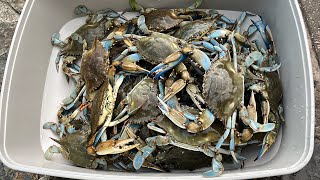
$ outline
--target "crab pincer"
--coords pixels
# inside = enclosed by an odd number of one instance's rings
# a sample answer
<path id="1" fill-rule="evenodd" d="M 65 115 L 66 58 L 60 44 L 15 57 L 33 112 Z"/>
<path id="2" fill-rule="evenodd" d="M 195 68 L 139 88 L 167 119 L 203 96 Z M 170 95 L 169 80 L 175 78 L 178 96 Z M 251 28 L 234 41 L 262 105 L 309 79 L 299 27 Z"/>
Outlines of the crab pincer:
<path id="1" fill-rule="evenodd" d="M 96 149 L 96 153 L 99 155 L 116 154 L 118 154 L 126 152 L 135 148 L 139 146 L 141 144 L 134 144 L 133 145 L 134 139 L 126 139 L 124 140 L 108 140 L 97 145 Z M 130 144 L 131 142 L 132 144 Z"/>

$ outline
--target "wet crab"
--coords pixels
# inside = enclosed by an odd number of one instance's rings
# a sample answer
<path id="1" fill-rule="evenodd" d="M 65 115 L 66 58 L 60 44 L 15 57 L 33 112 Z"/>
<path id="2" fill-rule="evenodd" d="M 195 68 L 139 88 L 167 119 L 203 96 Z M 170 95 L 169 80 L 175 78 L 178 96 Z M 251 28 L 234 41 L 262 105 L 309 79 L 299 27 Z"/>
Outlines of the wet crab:
<path id="1" fill-rule="evenodd" d="M 75 15 L 85 14 L 87 18 L 85 24 L 73 33 L 64 41 L 60 40 L 59 34 L 53 34 L 52 43 L 62 48 L 60 54 L 63 58 L 62 69 L 65 74 L 77 82 L 74 90 L 62 102 L 62 106 L 58 112 L 58 123 L 50 122 L 44 124 L 43 129 L 50 129 L 61 137 L 55 141 L 62 146 L 55 145 L 50 147 L 44 155 L 49 160 L 54 153 L 60 153 L 79 167 L 98 168 L 98 163 L 108 164 L 109 170 L 135 171 L 142 167 L 164 172 L 172 168 L 186 168 L 192 170 L 201 166 L 207 166 L 211 160 L 211 169 L 203 174 L 207 177 L 214 177 L 223 174 L 224 166 L 232 161 L 238 169 L 245 158 L 239 155 L 244 146 L 262 142 L 262 147 L 258 153 L 256 160 L 262 157 L 275 141 L 279 129 L 283 120 L 281 112 L 282 89 L 277 71 L 281 65 L 276 63 L 276 53 L 271 33 L 264 20 L 256 21 L 243 33 L 241 27 L 247 16 L 258 16 L 249 12 L 243 12 L 237 20 L 230 19 L 214 10 L 195 10 L 203 0 L 198 0 L 190 7 L 183 9 L 164 9 L 144 8 L 138 4 L 136 0 L 129 0 L 131 9 L 140 12 L 139 17 L 128 21 L 120 14 L 108 8 L 94 13 L 82 5 L 75 8 Z M 261 43 L 251 35 L 258 31 L 264 41 Z M 196 159 L 201 158 L 206 162 L 200 163 L 190 158 Z M 178 162 L 169 165 L 173 160 Z"/>
<path id="2" fill-rule="evenodd" d="M 216 62 L 212 64 L 209 70 L 205 73 L 203 85 L 203 90 L 202 94 L 203 98 L 207 104 L 208 108 L 214 113 L 215 117 L 220 119 L 224 122 L 226 130 L 223 136 L 222 135 L 217 144 L 216 148 L 219 149 L 224 141 L 229 135 L 231 132 L 230 143 L 230 148 L 231 154 L 236 161 L 236 159 L 233 152 L 235 147 L 234 142 L 234 138 L 236 131 L 235 126 L 236 122 L 237 110 L 242 107 L 244 91 L 243 76 L 235 70 L 230 60 L 225 59 Z M 268 132 L 274 129 L 274 124 L 260 124 L 253 120 L 249 119 L 247 115 L 242 114 L 248 113 L 246 109 L 242 109 L 239 115 L 242 119 L 248 125 L 256 132 Z"/>
<path id="3" fill-rule="evenodd" d="M 188 15 L 188 13 L 193 12 L 197 7 L 201 5 L 202 1 L 203 0 L 196 0 L 196 2 L 187 8 L 185 9 L 166 9 L 144 8 L 135 1 L 137 0 L 129 0 L 129 4 L 130 4 L 132 10 L 137 11 L 146 16 L 146 24 L 148 28 L 149 29 L 153 31 L 160 32 L 162 32 L 167 31 L 177 26 L 182 22 L 185 20 L 193 20 L 192 16 Z"/>
<path id="4" fill-rule="evenodd" d="M 90 108 L 91 110 L 90 117 L 92 132 L 91 131 L 93 141 L 98 134 L 98 140 L 102 134 L 104 134 L 106 129 L 112 118 L 113 114 L 113 110 L 115 106 L 115 103 L 119 88 L 123 81 L 126 75 L 120 75 L 116 74 L 113 70 L 113 64 L 110 65 L 107 51 L 105 49 L 99 41 L 95 38 L 95 42 L 92 48 L 88 51 L 84 53 L 82 60 L 81 69 L 81 73 L 82 77 L 86 83 L 87 103 L 91 104 Z M 96 132 L 97 128 L 102 126 L 98 132 Z M 93 142 L 89 141 L 89 146 L 93 144 Z M 95 146 L 98 145 L 96 141 Z M 106 139 L 102 140 L 106 142 Z"/>
<path id="5" fill-rule="evenodd" d="M 148 36 L 141 36 L 133 34 L 127 34 L 120 36 L 114 37 L 118 40 L 134 39 L 133 44 L 136 46 L 130 46 L 127 50 L 122 53 L 122 58 L 130 52 L 136 52 L 128 56 L 127 55 L 127 59 L 133 61 L 139 61 L 142 59 L 152 64 L 158 64 L 150 72 L 154 77 L 155 80 L 159 79 L 163 73 L 167 72 L 172 69 L 179 64 L 188 57 L 189 57 L 202 67 L 203 69 L 208 70 L 211 63 L 209 57 L 203 52 L 196 48 L 192 45 L 184 41 L 171 36 L 166 34 L 150 31 L 144 26 L 144 17 L 143 15 L 138 18 L 138 25 L 140 29 L 144 29 L 151 34 Z M 117 58 L 116 61 L 121 60 L 121 58 Z"/>
<path id="6" fill-rule="evenodd" d="M 86 146 L 87 144 L 87 139 L 89 136 L 88 134 L 82 131 L 77 131 L 77 132 L 70 134 L 68 134 L 63 137 L 60 140 L 52 139 L 56 142 L 62 146 L 59 147 L 55 145 L 50 146 L 45 153 L 45 158 L 48 160 L 52 159 L 53 154 L 57 153 L 61 153 L 66 159 L 72 161 L 75 165 L 88 168 L 93 168 L 95 169 L 98 165 L 99 164 L 106 166 L 106 162 L 103 158 L 101 159 L 91 155 L 87 154 Z"/>
<path id="7" fill-rule="evenodd" d="M 119 26 L 120 24 L 115 20 L 121 16 L 121 15 L 111 9 L 107 9 L 102 11 L 97 12 L 96 14 L 92 14 L 88 11 L 86 7 L 82 5 L 78 6 L 75 10 L 79 15 L 80 12 L 84 13 L 88 15 L 86 23 L 73 33 L 64 41 L 60 40 L 60 34 L 56 33 L 52 35 L 51 40 L 52 44 L 61 48 L 61 49 L 55 61 L 56 65 L 57 71 L 59 70 L 59 64 L 61 57 L 63 57 L 62 71 L 66 74 L 67 80 L 68 80 L 74 76 L 79 75 L 80 67 L 73 62 L 80 59 L 83 53 L 83 47 L 84 43 L 87 44 L 87 47 L 90 48 L 92 47 L 95 38 L 101 40 L 106 37 L 109 30 L 114 26 Z"/>
<path id="8" fill-rule="evenodd" d="M 261 94 L 261 109 L 263 121 L 264 125 L 265 124 L 269 123 L 269 121 L 275 124 L 276 125 L 274 129 L 266 134 L 264 139 L 263 141 L 263 145 L 256 159 L 257 159 L 261 158 L 264 154 L 270 147 L 275 141 L 278 131 L 279 130 L 283 120 L 282 115 L 282 108 L 280 103 L 283 95 L 282 88 L 280 80 L 278 73 L 274 72 L 269 72 L 271 73 L 265 73 L 263 74 L 263 78 L 266 82 L 261 82 L 253 85 L 248 89 L 251 89 L 253 93 L 254 92 Z"/>
<path id="9" fill-rule="evenodd" d="M 142 148 L 135 156 L 133 163 L 135 169 L 139 169 L 143 163 L 146 158 L 155 150 L 157 146 L 162 146 L 171 145 L 179 147 L 185 149 L 193 151 L 203 152 L 206 156 L 212 157 L 212 169 L 202 174 L 206 177 L 213 177 L 221 175 L 224 170 L 222 163 L 222 157 L 220 153 L 226 154 L 230 154 L 230 152 L 226 150 L 222 149 L 217 150 L 215 147 L 210 145 L 210 143 L 217 142 L 221 135 L 215 130 L 211 128 L 205 131 L 201 132 L 197 134 L 190 134 L 185 130 L 181 129 L 174 124 L 169 120 L 164 117 L 159 116 L 158 119 L 148 124 L 148 128 L 149 128 L 164 135 L 157 135 L 159 136 L 150 137 L 146 139 L 147 145 Z"/>

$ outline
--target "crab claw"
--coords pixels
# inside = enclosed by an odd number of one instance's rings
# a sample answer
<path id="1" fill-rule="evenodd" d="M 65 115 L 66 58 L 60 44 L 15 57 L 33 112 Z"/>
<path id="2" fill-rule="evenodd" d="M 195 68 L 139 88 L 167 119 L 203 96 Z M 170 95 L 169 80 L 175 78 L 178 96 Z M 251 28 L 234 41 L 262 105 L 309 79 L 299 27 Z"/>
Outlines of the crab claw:
<path id="1" fill-rule="evenodd" d="M 149 72 L 149 71 L 145 69 L 134 63 L 126 61 L 125 62 L 117 61 L 112 64 L 118 66 L 123 70 L 123 71 L 128 72 L 133 74 L 142 73 L 148 74 Z"/>
<path id="2" fill-rule="evenodd" d="M 268 133 L 267 133 L 264 138 L 262 147 L 259 152 L 257 156 L 254 161 L 255 161 L 261 158 L 265 153 L 271 146 L 275 141 L 277 133 L 273 131 L 272 131 Z"/>
<path id="3" fill-rule="evenodd" d="M 57 124 L 53 122 L 48 122 L 43 125 L 43 129 L 51 129 L 54 133 L 59 134 L 61 131 Z"/>
<path id="4" fill-rule="evenodd" d="M 51 160 L 54 154 L 57 153 L 61 153 L 61 149 L 57 146 L 55 145 L 53 145 L 49 147 L 45 153 L 44 156 L 46 160 Z"/>
<path id="5" fill-rule="evenodd" d="M 194 61 L 198 64 L 206 71 L 210 69 L 211 63 L 210 59 L 205 53 L 198 49 L 193 49 L 192 54 L 191 56 L 190 56 L 193 61 Z"/>
<path id="6" fill-rule="evenodd" d="M 136 170 L 140 169 L 142 166 L 145 160 L 155 149 L 155 147 L 152 147 L 147 145 L 147 146 L 144 147 L 140 150 L 142 151 L 137 152 L 137 153 L 134 158 L 133 161 L 133 165 Z"/>
<path id="7" fill-rule="evenodd" d="M 276 124 L 272 123 L 261 124 L 252 120 L 249 120 L 249 124 L 248 125 L 252 128 L 254 132 L 268 132 L 272 131 L 275 127 L 275 125 Z"/>
<path id="8" fill-rule="evenodd" d="M 138 18 L 137 23 L 137 24 L 139 28 L 143 33 L 147 34 L 151 34 L 151 32 L 148 28 L 145 22 L 145 17 L 146 16 L 142 15 Z"/>
<path id="9" fill-rule="evenodd" d="M 181 113 L 178 111 L 169 107 L 162 99 L 158 97 L 158 99 L 160 103 L 159 108 L 165 116 L 167 116 L 174 124 L 183 129 L 186 129 L 185 125 L 184 125 L 187 120 L 183 113 Z"/>
<path id="10" fill-rule="evenodd" d="M 203 173 L 203 176 L 206 177 L 215 177 L 219 176 L 223 173 L 224 169 L 224 168 L 221 162 L 222 158 L 223 157 L 219 154 L 220 155 L 215 155 L 217 156 L 212 159 L 212 170 L 210 170 L 206 172 Z"/>
<path id="11" fill-rule="evenodd" d="M 108 140 L 97 145 L 96 149 L 96 153 L 99 155 L 116 154 L 117 154 L 121 153 L 126 152 L 139 146 L 141 144 L 129 144 L 134 142 L 134 139 L 126 139 L 124 140 Z"/>
<path id="12" fill-rule="evenodd" d="M 61 48 L 67 45 L 66 44 L 64 41 L 60 40 L 60 34 L 58 33 L 54 33 L 51 37 L 51 43 L 53 46 L 57 46 Z"/>
<path id="13" fill-rule="evenodd" d="M 260 67 L 256 65 L 252 65 L 252 67 L 256 70 L 258 70 L 262 72 L 272 72 L 276 71 L 281 67 L 281 63 L 277 64 L 275 64 L 269 67 Z"/>
<path id="14" fill-rule="evenodd" d="M 184 60 L 186 59 L 187 55 L 180 52 L 175 52 L 170 55 L 161 63 L 152 69 L 149 74 L 155 77 L 153 78 L 156 80 L 157 80 L 165 73 L 169 71 L 174 68 Z"/>
<path id="15" fill-rule="evenodd" d="M 261 36 L 268 50 L 271 48 L 271 42 L 268 40 L 266 32 L 267 30 L 267 26 L 265 22 L 263 21 L 265 20 L 255 21 L 251 20 L 252 22 L 256 27 L 260 33 Z"/>

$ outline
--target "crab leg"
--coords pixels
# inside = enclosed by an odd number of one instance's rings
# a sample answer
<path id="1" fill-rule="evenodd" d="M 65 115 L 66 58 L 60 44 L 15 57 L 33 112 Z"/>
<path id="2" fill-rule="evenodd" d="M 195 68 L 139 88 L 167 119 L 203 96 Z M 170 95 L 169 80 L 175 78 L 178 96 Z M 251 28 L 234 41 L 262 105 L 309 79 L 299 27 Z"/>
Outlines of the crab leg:
<path id="1" fill-rule="evenodd" d="M 200 41 L 196 42 L 193 42 L 194 45 L 200 45 L 204 47 L 206 49 L 214 53 L 216 52 L 219 53 L 219 59 L 223 58 L 226 54 L 225 53 L 220 47 L 221 46 L 215 46 L 208 42 L 204 41 Z"/>
<path id="2" fill-rule="evenodd" d="M 133 160 L 133 165 L 136 170 L 140 169 L 145 160 L 156 148 L 156 146 L 165 146 L 170 144 L 171 138 L 167 136 L 163 136 L 159 135 L 158 136 L 150 137 L 146 139 L 147 145 L 142 148 L 135 156 Z"/>
<path id="3" fill-rule="evenodd" d="M 210 38 L 210 43 L 215 46 L 218 46 L 225 52 L 229 51 L 228 50 L 225 46 L 219 43 L 213 38 L 211 40 Z"/>
<path id="4" fill-rule="evenodd" d="M 251 20 L 252 22 L 256 27 L 258 31 L 259 31 L 262 38 L 268 50 L 271 48 L 271 42 L 268 40 L 266 32 L 267 31 L 267 27 L 268 27 L 264 21 L 263 19 L 259 21 L 254 22 L 256 21 Z"/>
<path id="5" fill-rule="evenodd" d="M 234 33 L 235 35 L 234 30 L 231 35 L 231 40 L 233 55 L 233 59 L 234 69 L 237 70 L 237 50 L 235 44 L 235 42 Z"/>
<path id="6" fill-rule="evenodd" d="M 160 92 L 159 96 L 162 100 L 164 98 L 165 94 L 165 87 L 163 82 L 161 81 L 163 80 L 159 80 L 158 82 L 159 92 Z"/>
<path id="7" fill-rule="evenodd" d="M 123 59 L 125 57 L 131 52 L 137 52 L 137 47 L 135 46 L 131 46 L 129 47 L 122 52 L 115 60 L 114 58 L 114 61 L 118 61 Z"/>
<path id="8" fill-rule="evenodd" d="M 234 134 L 235 129 L 236 117 L 237 113 L 235 111 L 232 116 L 228 118 L 226 128 L 227 128 L 225 132 L 221 137 L 216 145 L 216 149 L 220 149 L 220 148 L 225 140 L 226 140 L 229 135 L 230 134 L 230 151 L 233 158 L 237 163 L 238 161 L 235 155 L 234 151 L 235 147 Z M 231 135 L 230 133 L 231 132 Z"/>
<path id="9" fill-rule="evenodd" d="M 250 126 L 251 129 L 255 132 L 268 132 L 272 131 L 275 127 L 275 124 L 273 123 L 261 124 L 253 120 L 248 118 L 248 112 L 244 105 L 243 104 L 239 112 L 239 116 L 240 118 L 244 124 Z"/>
<path id="10" fill-rule="evenodd" d="M 115 79 L 116 81 L 114 86 L 113 89 L 109 83 L 107 91 L 108 95 L 107 94 L 106 102 L 107 102 L 105 106 L 101 116 L 99 118 L 99 122 L 104 122 L 103 126 L 101 127 L 96 136 L 94 140 L 93 146 L 95 147 L 103 134 L 104 134 L 111 121 L 115 104 L 116 97 L 118 93 L 119 88 L 123 81 L 125 76 L 121 75 L 120 76 L 116 76 Z"/>
<path id="11" fill-rule="evenodd" d="M 86 86 L 84 85 L 79 93 L 73 101 L 74 102 L 72 102 L 68 105 L 63 108 L 66 110 L 68 110 L 72 108 L 75 104 L 76 103 L 78 102 L 81 96 L 82 96 L 86 89 Z"/>
<path id="12" fill-rule="evenodd" d="M 246 17 L 251 16 L 257 16 L 257 15 L 252 13 L 248 11 L 244 11 L 244 13 L 243 11 L 237 20 L 236 32 L 239 33 L 240 33 L 241 27 L 241 26 L 243 22 L 246 18 Z"/>
<path id="13" fill-rule="evenodd" d="M 246 60 L 246 66 L 249 67 L 253 65 L 253 63 L 258 62 L 258 64 L 261 64 L 264 59 L 264 57 L 261 52 L 257 51 L 254 51 L 252 52 L 247 56 L 245 62 Z"/>
<path id="14" fill-rule="evenodd" d="M 209 109 L 202 110 L 204 111 L 199 112 L 199 116 L 195 116 L 195 120 L 197 123 L 196 125 L 195 122 L 190 122 L 190 123 L 186 125 L 188 132 L 193 133 L 199 133 L 197 132 L 205 130 L 207 129 L 212 125 L 215 120 L 215 116 L 214 115 Z M 184 113 L 184 114 L 187 118 L 186 113 Z M 193 119 L 189 117 L 188 119 Z M 192 115 L 194 116 L 193 113 Z"/>
<path id="15" fill-rule="evenodd" d="M 210 59 L 205 53 L 198 49 L 192 48 L 191 49 L 187 48 L 183 51 L 185 51 L 185 53 L 190 54 L 191 52 L 190 58 L 195 62 L 200 65 L 200 67 L 206 71 L 210 69 L 211 63 Z"/>
<path id="16" fill-rule="evenodd" d="M 235 22 L 235 21 L 230 19 L 227 17 L 223 15 L 220 15 L 217 10 L 213 9 L 212 8 L 209 12 L 209 13 L 213 19 L 214 18 L 220 16 L 220 18 L 218 18 L 228 24 L 234 24 Z"/>
<path id="17" fill-rule="evenodd" d="M 178 73 L 179 75 L 180 73 L 181 78 L 187 82 L 191 82 L 192 80 L 190 73 L 189 73 L 187 68 L 184 63 L 179 63 L 174 69 L 174 71 Z"/>
<path id="18" fill-rule="evenodd" d="M 175 96 L 168 101 L 168 105 L 162 100 L 158 97 L 160 103 L 159 107 L 163 114 L 169 118 L 175 125 L 183 129 L 187 129 L 188 132 L 192 133 L 196 133 L 205 130 L 211 126 L 215 119 L 215 118 L 212 112 L 207 109 L 204 110 L 200 112 L 198 116 L 189 113 L 182 110 L 178 103 L 176 98 L 174 98 Z M 188 123 L 188 119 L 193 121 L 189 122 Z M 196 121 L 197 123 L 193 122 Z"/>
<path id="19" fill-rule="evenodd" d="M 255 84 L 248 88 L 252 90 L 252 91 L 251 99 L 253 96 L 253 101 L 254 99 L 254 94 L 253 92 L 257 92 L 262 94 L 263 100 L 261 106 L 261 108 L 263 119 L 264 124 L 267 124 L 268 123 L 268 119 L 270 111 L 270 106 L 267 93 L 264 89 L 266 88 L 257 84 Z M 255 105 L 255 100 L 254 103 Z M 251 100 L 250 101 L 251 103 Z"/>
<path id="20" fill-rule="evenodd" d="M 65 106 L 66 106 L 74 102 L 74 101 L 77 97 L 77 95 L 81 92 L 81 88 L 82 89 L 84 85 L 80 82 L 78 82 L 77 86 L 71 93 L 68 97 L 62 100 L 62 105 Z"/>
<path id="21" fill-rule="evenodd" d="M 125 72 L 133 74 L 137 74 L 141 73 L 148 74 L 151 72 L 147 70 L 134 63 L 127 61 L 116 61 L 112 63 L 113 66 L 117 66 L 119 67 Z"/>
<path id="22" fill-rule="evenodd" d="M 281 63 L 277 64 L 276 64 L 270 67 L 260 67 L 256 65 L 252 64 L 254 65 L 250 65 L 256 70 L 258 70 L 262 72 L 272 72 L 276 71 L 281 67 Z"/>

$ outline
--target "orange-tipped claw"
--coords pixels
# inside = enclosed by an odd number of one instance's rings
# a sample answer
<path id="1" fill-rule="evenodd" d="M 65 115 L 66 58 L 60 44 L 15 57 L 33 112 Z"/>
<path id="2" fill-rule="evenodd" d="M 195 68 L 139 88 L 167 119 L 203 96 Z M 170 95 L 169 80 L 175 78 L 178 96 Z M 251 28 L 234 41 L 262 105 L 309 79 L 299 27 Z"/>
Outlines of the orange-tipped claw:
<path id="1" fill-rule="evenodd" d="M 134 142 L 134 139 L 126 139 L 124 140 L 108 140 L 97 145 L 96 149 L 96 153 L 99 155 L 116 154 L 117 154 L 121 153 L 126 152 L 139 146 L 141 144 L 130 144 Z"/>

